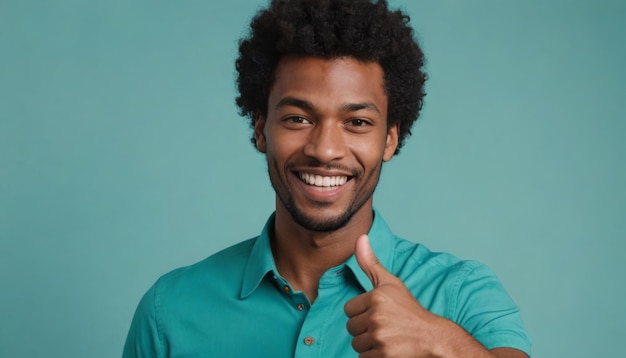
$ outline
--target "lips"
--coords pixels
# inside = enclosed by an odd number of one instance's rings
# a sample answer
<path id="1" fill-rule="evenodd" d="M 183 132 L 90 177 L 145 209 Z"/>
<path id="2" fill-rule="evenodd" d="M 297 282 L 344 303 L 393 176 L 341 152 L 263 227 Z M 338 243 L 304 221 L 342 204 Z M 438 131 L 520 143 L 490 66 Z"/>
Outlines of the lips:
<path id="1" fill-rule="evenodd" d="M 347 176 L 326 176 L 309 173 L 303 172 L 298 172 L 298 177 L 305 183 L 312 186 L 321 187 L 338 187 L 344 185 L 348 181 L 349 177 Z"/>

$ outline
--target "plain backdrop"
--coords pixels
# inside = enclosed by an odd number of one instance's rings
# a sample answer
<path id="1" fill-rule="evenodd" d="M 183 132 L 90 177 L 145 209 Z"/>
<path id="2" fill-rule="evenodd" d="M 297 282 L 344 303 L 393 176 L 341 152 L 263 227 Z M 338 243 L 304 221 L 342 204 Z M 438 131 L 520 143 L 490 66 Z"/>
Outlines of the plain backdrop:
<path id="1" fill-rule="evenodd" d="M 0 0 L 0 357 L 119 357 L 132 316 L 140 297 L 158 277 L 172 269 L 195 262 L 223 248 L 258 234 L 275 203 L 262 156 L 249 144 L 248 120 L 240 117 L 234 104 L 234 63 L 238 41 L 262 0 L 193 1 Z M 626 80 L 626 3 L 622 1 L 497 1 L 394 1 L 390 4 L 405 9 L 428 58 L 427 96 L 424 109 L 402 153 L 385 166 L 374 202 L 396 234 L 434 249 L 485 262 L 496 271 L 519 306 L 534 343 L 534 357 L 621 357 L 626 326 L 626 253 L 626 119 L 624 115 Z"/>

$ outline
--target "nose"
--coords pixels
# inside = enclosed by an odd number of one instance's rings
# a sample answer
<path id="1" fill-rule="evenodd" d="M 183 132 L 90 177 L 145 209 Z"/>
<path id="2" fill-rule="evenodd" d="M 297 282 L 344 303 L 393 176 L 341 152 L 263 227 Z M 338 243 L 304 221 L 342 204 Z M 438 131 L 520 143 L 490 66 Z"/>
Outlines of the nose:
<path id="1" fill-rule="evenodd" d="M 304 154 L 319 161 L 321 163 L 329 163 L 335 160 L 343 158 L 346 153 L 346 146 L 345 139 L 343 135 L 341 127 L 335 123 L 331 122 L 319 121 L 311 131 L 310 135 L 304 149 Z"/>

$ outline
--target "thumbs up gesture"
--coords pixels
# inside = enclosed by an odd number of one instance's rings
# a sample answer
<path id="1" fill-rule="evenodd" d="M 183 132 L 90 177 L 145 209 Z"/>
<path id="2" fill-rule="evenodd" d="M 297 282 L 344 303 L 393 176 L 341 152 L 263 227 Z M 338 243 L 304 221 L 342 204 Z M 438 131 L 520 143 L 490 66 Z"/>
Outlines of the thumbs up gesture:
<path id="1" fill-rule="evenodd" d="M 379 262 L 372 250 L 367 235 L 362 235 L 356 240 L 355 253 L 358 264 L 370 279 L 374 287 L 372 291 L 364 293 L 347 302 L 344 308 L 345 312 L 348 317 L 347 330 L 353 337 L 352 346 L 355 351 L 360 353 L 359 357 L 425 357 L 438 356 L 438 344 L 442 342 L 439 337 L 445 327 L 453 323 L 431 313 L 422 307 L 404 285 L 402 281 L 386 270 Z"/>
<path id="2" fill-rule="evenodd" d="M 518 358 L 529 358 L 523 352 L 509 348 L 497 348 L 489 351 L 457 324 L 449 320 L 434 314 L 425 309 L 409 291 L 400 279 L 396 277 L 382 266 L 371 249 L 367 235 L 361 235 L 357 240 L 355 246 L 355 254 L 358 264 L 373 284 L 373 290 L 362 294 L 347 302 L 343 309 L 348 317 L 347 330 L 353 336 L 352 347 L 358 353 L 360 358 L 381 357 L 411 357 L 422 358 L 431 357 Z"/>
<path id="3" fill-rule="evenodd" d="M 345 312 L 348 317 L 347 330 L 353 337 L 352 346 L 355 351 L 360 353 L 359 357 L 426 357 L 433 333 L 429 328 L 437 317 L 423 308 L 399 279 L 385 269 L 379 262 L 372 250 L 367 235 L 362 235 L 356 240 L 355 253 L 358 264 L 371 281 L 374 287 L 372 291 L 364 293 L 347 302 L 344 308 Z"/>

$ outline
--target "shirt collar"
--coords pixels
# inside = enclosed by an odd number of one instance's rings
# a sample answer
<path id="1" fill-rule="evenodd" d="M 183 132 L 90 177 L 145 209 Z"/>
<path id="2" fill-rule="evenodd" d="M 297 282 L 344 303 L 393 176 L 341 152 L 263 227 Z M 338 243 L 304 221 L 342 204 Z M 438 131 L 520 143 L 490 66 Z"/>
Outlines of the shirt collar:
<path id="1" fill-rule="evenodd" d="M 272 214 L 266 223 L 261 233 L 256 239 L 251 251 L 244 273 L 240 297 L 244 299 L 254 292 L 266 275 L 270 272 L 275 276 L 279 276 L 272 254 L 270 242 L 271 233 L 274 227 L 275 214 Z M 368 235 L 372 249 L 379 261 L 387 270 L 391 269 L 393 262 L 393 243 L 394 237 L 386 223 L 378 211 L 374 207 L 373 212 L 374 219 Z M 345 265 L 350 268 L 357 280 L 364 290 L 369 291 L 373 289 L 373 285 L 368 277 L 359 266 L 354 255 L 353 255 L 346 261 Z"/>
<path id="2" fill-rule="evenodd" d="M 261 233 L 256 239 L 249 256 L 247 264 L 244 272 L 243 281 L 240 298 L 244 299 L 254 292 L 268 272 L 272 272 L 275 276 L 279 276 L 276 268 L 271 249 L 270 238 L 273 231 L 275 218 L 274 212 L 267 221 Z"/>

